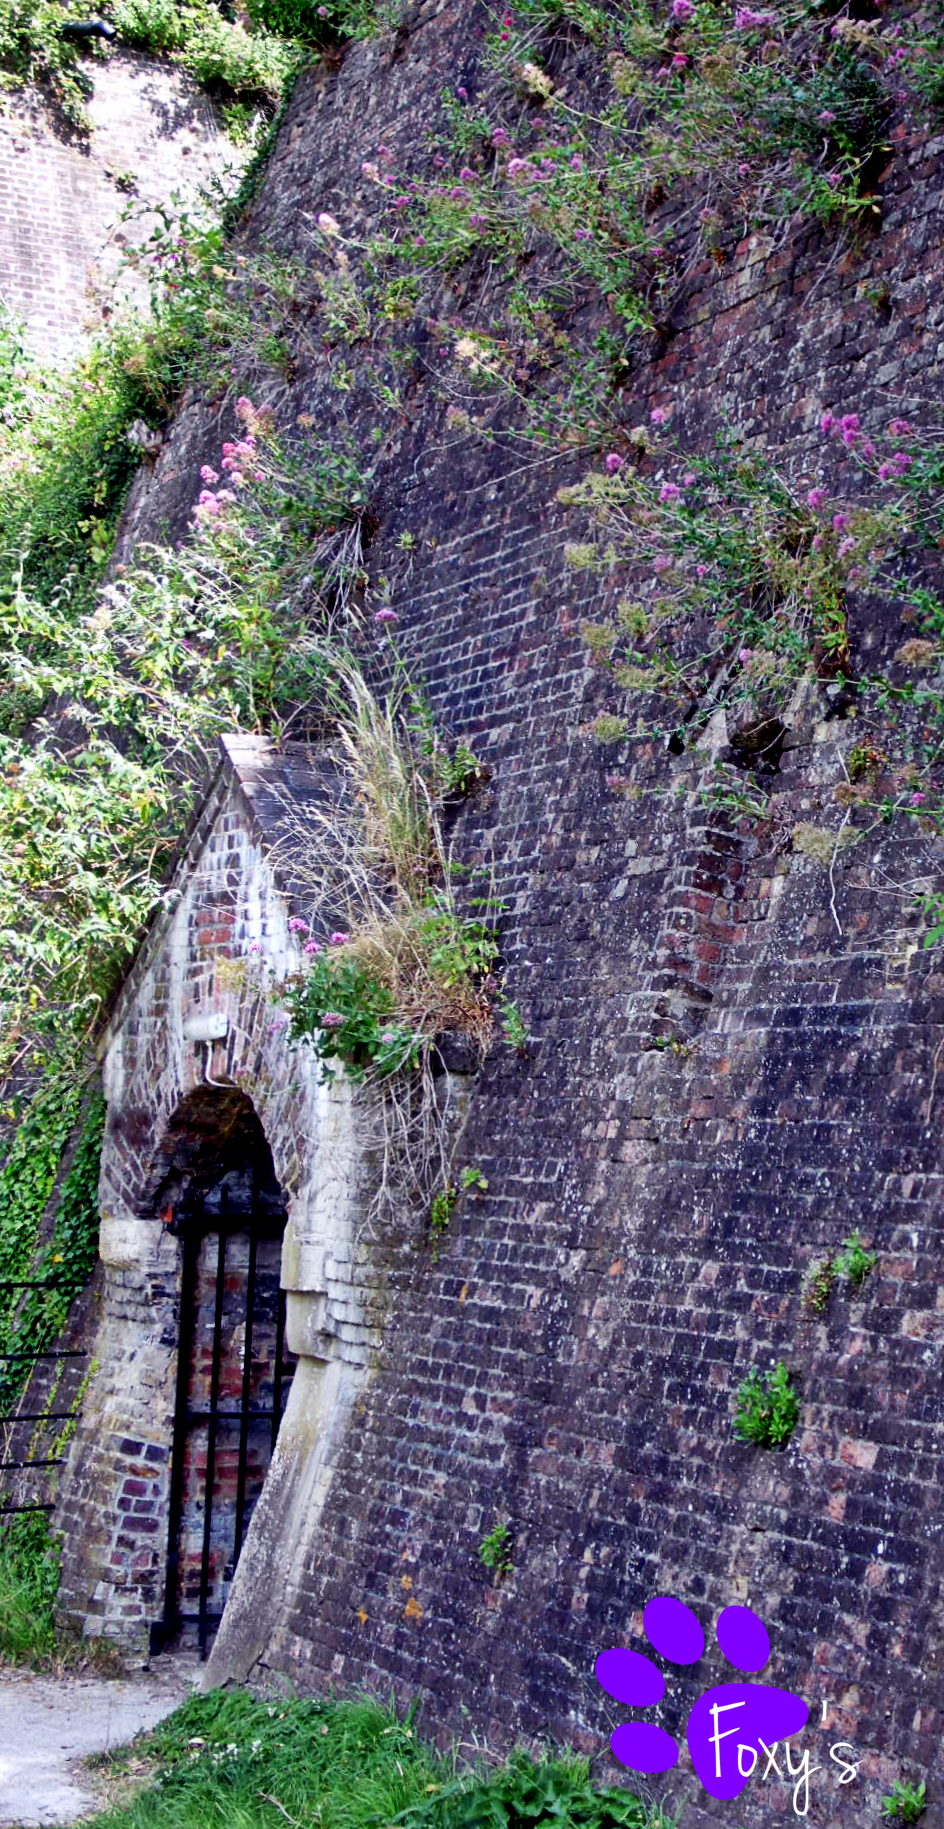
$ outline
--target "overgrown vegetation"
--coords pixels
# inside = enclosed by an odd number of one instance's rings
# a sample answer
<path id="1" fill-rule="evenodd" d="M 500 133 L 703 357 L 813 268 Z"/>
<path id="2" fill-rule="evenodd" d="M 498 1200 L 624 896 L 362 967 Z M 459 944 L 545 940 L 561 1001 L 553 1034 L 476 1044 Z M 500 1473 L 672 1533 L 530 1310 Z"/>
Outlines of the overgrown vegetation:
<path id="1" fill-rule="evenodd" d="M 365 1105 L 379 1123 L 381 1173 L 372 1213 L 404 1198 L 421 1207 L 433 1204 L 432 1232 L 442 1231 L 451 1206 L 452 1110 L 439 1044 L 446 1033 L 460 1031 L 481 1059 L 492 1032 L 493 969 L 499 957 L 491 896 L 466 897 L 486 915 L 460 906 L 442 822 L 445 810 L 475 784 L 480 767 L 466 747 L 444 745 L 423 697 L 395 657 L 393 688 L 381 703 L 350 659 L 335 651 L 330 679 L 340 741 L 333 758 L 343 790 L 332 805 L 314 812 L 289 838 L 294 877 L 310 888 L 314 909 L 331 909 L 339 926 L 317 939 L 314 920 L 305 948 L 312 960 L 304 974 L 283 992 L 292 1038 L 313 1048 L 328 1079 L 342 1061 L 351 1080 L 376 1096 Z"/>
<path id="2" fill-rule="evenodd" d="M 588 1761 L 568 1754 L 537 1759 L 518 1752 L 493 1773 L 461 1764 L 457 1751 L 441 1756 L 423 1741 L 412 1713 L 404 1721 L 374 1703 L 252 1699 L 244 1694 L 218 1692 L 188 1701 L 144 1744 L 154 1770 L 154 1783 L 127 1804 L 95 1819 L 98 1829 L 202 1828 L 217 1820 L 240 1824 L 242 1829 L 280 1829 L 283 1823 L 316 1821 L 326 1829 L 377 1829 L 396 1823 L 404 1829 L 465 1829 L 487 1824 L 493 1829 L 536 1829 L 551 1822 L 594 1829 L 670 1829 L 670 1820 L 625 1789 L 596 1789 L 590 1782 Z M 110 1760 L 112 1770 L 122 1770 L 121 1753 Z"/>
<path id="3" fill-rule="evenodd" d="M 328 6 L 309 0 L 251 0 L 240 17 L 225 0 L 111 0 L 94 16 L 112 27 L 118 43 L 173 60 L 224 105 L 224 117 L 235 124 L 247 117 L 239 110 L 258 109 L 264 117 L 276 111 L 305 56 L 395 25 L 392 0 L 333 0 Z M 74 0 L 7 0 L 0 12 L 0 91 L 32 85 L 47 97 L 66 126 L 82 134 L 88 131 L 87 103 L 93 87 L 91 59 L 106 57 L 107 37 L 62 35 L 64 26 L 89 22 L 89 10 Z"/>
<path id="4" fill-rule="evenodd" d="M 737 1389 L 733 1429 L 741 1441 L 764 1447 L 783 1448 L 789 1440 L 799 1418 L 799 1397 L 785 1363 L 780 1360 L 773 1369 L 762 1373 L 755 1365 Z"/>

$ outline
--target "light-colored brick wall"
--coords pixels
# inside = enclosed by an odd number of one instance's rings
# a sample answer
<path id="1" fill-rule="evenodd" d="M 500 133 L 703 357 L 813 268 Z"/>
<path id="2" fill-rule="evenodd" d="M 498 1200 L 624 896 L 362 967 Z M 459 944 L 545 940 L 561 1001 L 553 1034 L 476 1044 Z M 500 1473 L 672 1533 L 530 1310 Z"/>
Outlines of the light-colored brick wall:
<path id="1" fill-rule="evenodd" d="M 88 138 L 62 138 L 42 102 L 35 95 L 10 96 L 0 120 L 0 297 L 9 311 L 26 325 L 31 344 L 43 357 L 66 359 L 102 321 L 102 307 L 111 294 L 126 242 L 146 240 L 157 218 L 139 214 L 134 224 L 121 222 L 130 195 L 117 182 L 133 177 L 138 204 L 169 203 L 175 193 L 192 203 L 201 187 L 241 164 L 244 157 L 226 136 L 211 102 L 183 72 L 138 53 L 121 50 L 102 62 L 86 60 L 95 88 L 87 109 L 93 128 Z M 140 306 L 147 292 L 140 283 L 129 288 L 126 274 L 120 287 Z"/>

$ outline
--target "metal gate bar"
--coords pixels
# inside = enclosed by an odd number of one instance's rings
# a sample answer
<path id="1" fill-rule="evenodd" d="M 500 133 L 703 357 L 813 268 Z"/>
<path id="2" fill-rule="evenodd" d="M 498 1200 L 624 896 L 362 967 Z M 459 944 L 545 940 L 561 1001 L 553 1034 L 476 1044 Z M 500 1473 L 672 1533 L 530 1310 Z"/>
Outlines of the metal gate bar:
<path id="1" fill-rule="evenodd" d="M 210 1412 L 207 1424 L 206 1484 L 199 1598 L 199 1649 L 201 1660 L 205 1659 L 207 1648 L 207 1620 L 213 1491 L 218 1414 L 222 1324 L 225 1287 L 226 1225 L 228 1206 L 228 1191 L 225 1184 L 221 1188 L 220 1220 L 211 1365 Z"/>
<path id="2" fill-rule="evenodd" d="M 171 1475 L 168 1506 L 168 1540 L 164 1608 L 161 1620 L 150 1624 L 149 1647 L 151 1654 L 158 1654 L 175 1631 L 179 1619 L 177 1607 L 184 1472 L 184 1456 L 190 1375 L 188 1330 L 193 1312 L 199 1239 L 192 1227 L 184 1225 L 180 1306 L 178 1325 L 178 1354 Z"/>
<path id="3" fill-rule="evenodd" d="M 257 1241 L 257 1195 L 258 1187 L 257 1164 L 253 1164 L 250 1222 L 250 1248 L 246 1290 L 246 1315 L 242 1375 L 240 1432 L 239 1437 L 235 1531 L 233 1567 L 237 1564 L 242 1546 L 248 1448 L 249 1410 L 251 1386 L 253 1313 L 255 1293 Z"/>

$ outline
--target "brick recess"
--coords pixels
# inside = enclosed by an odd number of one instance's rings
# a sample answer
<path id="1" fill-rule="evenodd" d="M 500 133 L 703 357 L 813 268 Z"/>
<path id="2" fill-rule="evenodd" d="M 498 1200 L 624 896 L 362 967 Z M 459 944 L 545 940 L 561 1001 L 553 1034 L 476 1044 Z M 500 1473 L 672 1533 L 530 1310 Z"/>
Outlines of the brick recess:
<path id="1" fill-rule="evenodd" d="M 604 613 L 616 594 L 563 570 L 562 543 L 575 524 L 553 499 L 575 467 L 449 436 L 427 375 L 437 348 L 419 333 L 400 416 L 383 414 L 368 391 L 363 350 L 342 408 L 363 452 L 376 452 L 377 568 L 391 579 L 404 647 L 425 670 L 437 715 L 476 746 L 493 778 L 462 818 L 460 856 L 493 869 L 508 911 L 502 932 L 508 984 L 535 1040 L 529 1060 L 498 1049 L 482 1074 L 463 1147 L 489 1179 L 487 1198 L 458 1209 L 439 1259 L 401 1257 L 389 1275 L 390 1319 L 378 1368 L 344 1446 L 301 1579 L 293 1580 L 260 1666 L 310 1690 L 358 1687 L 423 1699 L 426 1728 L 484 1734 L 496 1746 L 546 1732 L 592 1751 L 604 1776 L 611 1714 L 592 1680 L 594 1654 L 636 1636 L 651 1593 L 679 1592 L 708 1624 L 723 1604 L 747 1598 L 771 1628 L 774 1677 L 809 1700 L 814 1823 L 873 1821 L 881 1793 L 902 1770 L 927 1772 L 930 1796 L 944 1795 L 940 1488 L 942 1165 L 940 1104 L 928 1114 L 933 1059 L 944 1030 L 944 976 L 919 946 L 903 885 L 936 853 L 930 840 L 891 825 L 842 855 L 834 880 L 790 847 L 794 822 L 827 820 L 852 731 L 817 691 L 798 707 L 764 821 L 708 819 L 693 758 L 641 739 L 604 751 L 585 733 L 588 720 L 612 698 L 579 641 L 579 618 Z M 818 480 L 826 462 L 816 424 L 826 406 L 858 411 L 870 430 L 895 413 L 926 417 L 941 378 L 943 141 L 894 125 L 880 228 L 854 259 L 805 230 L 776 247 L 752 236 L 697 270 L 663 353 L 643 360 L 625 389 L 626 426 L 671 399 L 681 442 L 707 446 L 725 416 L 800 479 Z M 329 208 L 353 242 L 369 224 L 376 200 L 359 167 L 384 141 L 408 170 L 447 80 L 480 87 L 471 12 L 420 6 L 411 35 L 353 50 L 339 73 L 300 82 L 246 236 L 305 253 L 311 214 Z M 183 511 L 196 469 L 233 423 L 192 402 L 128 511 L 126 543 Z M 749 1366 L 784 1356 L 802 1383 L 802 1425 L 783 1454 L 742 1447 L 731 1434 L 732 1391 Z M 881 1262 L 857 1300 L 837 1291 L 823 1321 L 806 1319 L 800 1301 L 810 1267 L 857 1225 Z M 902 637 L 895 610 L 871 597 L 849 608 L 856 666 L 884 665 Z M 279 422 L 311 412 L 322 429 L 338 420 L 340 396 L 309 344 Z M 478 1562 L 477 1544 L 500 1516 L 514 1529 L 514 1573 L 496 1588 Z M 738 1819 L 751 1829 L 790 1809 L 788 1789 L 773 1779 L 744 1793 Z M 685 1827 L 730 1820 L 697 1789 L 685 1755 L 667 1790 L 688 1799 Z M 673 1672 L 658 1719 L 677 1728 L 707 1677 Z M 844 1738 L 862 1755 L 857 1781 L 839 1790 L 826 1748 Z M 686 1038 L 685 1055 L 652 1049 L 653 1026 L 671 1018 Z M 892 312 L 884 323 L 859 287 L 885 278 Z M 405 529 L 416 539 L 408 561 L 394 543 Z"/>
<path id="2" fill-rule="evenodd" d="M 223 132 L 212 104 L 191 80 L 173 66 L 124 49 L 103 60 L 85 59 L 95 90 L 86 107 L 93 127 L 89 137 L 62 138 L 43 105 L 31 96 L 8 96 L 0 120 L 0 294 L 7 309 L 25 323 L 32 346 L 44 357 L 65 358 L 101 323 L 103 299 L 109 299 L 126 244 L 145 241 L 157 223 L 156 215 L 144 213 L 133 224 L 120 221 L 129 196 L 115 181 L 133 177 L 139 203 L 168 202 L 174 192 L 192 203 L 200 186 L 244 158 Z M 134 275 L 124 275 L 120 294 L 141 309 L 147 291 Z"/>

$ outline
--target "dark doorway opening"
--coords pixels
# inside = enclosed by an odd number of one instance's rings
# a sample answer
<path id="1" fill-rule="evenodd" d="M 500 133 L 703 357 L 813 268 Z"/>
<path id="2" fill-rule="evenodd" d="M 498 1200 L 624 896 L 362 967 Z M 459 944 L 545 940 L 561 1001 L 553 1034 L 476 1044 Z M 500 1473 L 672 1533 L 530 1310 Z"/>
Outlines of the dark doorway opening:
<path id="1" fill-rule="evenodd" d="M 221 1618 L 248 1528 L 271 1461 L 295 1363 L 285 1346 L 285 1297 L 280 1285 L 281 1247 L 286 1215 L 270 1152 L 254 1113 L 245 1112 L 229 1136 L 226 1157 L 199 1184 L 194 1179 L 173 1205 L 172 1228 L 181 1238 L 182 1260 L 179 1355 L 169 1505 L 167 1576 L 163 1619 L 151 1627 L 151 1650 L 158 1651 L 181 1632 L 194 1633 L 203 1659 Z"/>

